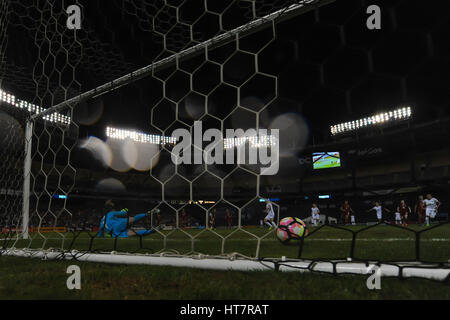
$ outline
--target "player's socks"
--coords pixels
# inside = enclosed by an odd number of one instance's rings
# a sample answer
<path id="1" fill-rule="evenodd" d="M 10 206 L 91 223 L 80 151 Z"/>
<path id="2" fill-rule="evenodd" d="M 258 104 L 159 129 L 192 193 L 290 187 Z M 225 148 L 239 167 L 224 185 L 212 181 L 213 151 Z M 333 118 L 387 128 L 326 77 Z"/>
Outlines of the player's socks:
<path id="1" fill-rule="evenodd" d="M 272 228 L 272 224 L 271 226 L 270 222 L 266 221 L 265 224 L 269 226 L 269 228 Z"/>
<path id="2" fill-rule="evenodd" d="M 277 226 L 273 221 L 272 223 L 273 227 L 276 228 L 277 228 Z"/>
<path id="3" fill-rule="evenodd" d="M 139 230 L 137 231 L 137 235 L 141 236 L 145 236 L 151 234 L 152 230 L 148 229 L 149 230 Z"/>

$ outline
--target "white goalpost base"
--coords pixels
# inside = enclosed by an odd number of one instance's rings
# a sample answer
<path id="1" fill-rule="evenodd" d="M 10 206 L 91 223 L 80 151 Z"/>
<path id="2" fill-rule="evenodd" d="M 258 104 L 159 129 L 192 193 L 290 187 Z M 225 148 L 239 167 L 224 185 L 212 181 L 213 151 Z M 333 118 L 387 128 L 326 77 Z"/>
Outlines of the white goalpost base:
<path id="1" fill-rule="evenodd" d="M 183 257 L 179 256 L 149 255 L 142 255 L 118 253 L 81 253 L 77 251 L 68 252 L 19 249 L 12 248 L 0 251 L 0 255 L 29 258 L 38 258 L 42 260 L 71 260 L 82 262 L 137 265 L 162 266 L 191 268 L 207 270 L 252 272 L 259 271 L 302 272 L 315 272 L 372 276 L 376 267 L 380 268 L 377 273 L 382 277 L 420 278 L 432 280 L 444 281 L 450 278 L 450 266 L 443 268 L 437 268 L 432 265 L 426 265 L 415 263 L 403 263 L 399 262 L 394 264 L 372 262 L 368 263 L 346 261 L 338 261 L 334 270 L 332 262 L 319 261 L 315 262 L 306 260 L 292 261 L 275 260 L 271 261 L 266 260 L 262 261 L 258 260 L 238 259 L 232 257 L 226 258 L 214 258 L 200 255 Z"/>

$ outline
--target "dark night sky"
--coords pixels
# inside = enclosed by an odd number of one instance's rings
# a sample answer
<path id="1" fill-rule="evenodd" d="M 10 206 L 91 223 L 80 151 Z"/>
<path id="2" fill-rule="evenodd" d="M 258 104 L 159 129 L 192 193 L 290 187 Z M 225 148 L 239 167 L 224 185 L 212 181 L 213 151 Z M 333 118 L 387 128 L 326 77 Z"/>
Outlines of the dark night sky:
<path id="1" fill-rule="evenodd" d="M 339 0 L 334 3 L 302 15 L 276 26 L 276 38 L 268 43 L 273 34 L 271 28 L 240 40 L 240 48 L 254 53 L 266 44 L 268 46 L 258 54 L 259 71 L 279 77 L 279 96 L 261 115 L 261 123 L 287 112 L 298 112 L 310 124 L 316 143 L 327 141 L 329 125 L 369 115 L 405 104 L 413 105 L 416 121 L 424 121 L 449 115 L 450 51 L 450 13 L 448 2 L 435 0 L 425 6 L 423 1 L 371 1 L 382 7 L 382 30 L 368 30 L 365 25 L 367 16 L 362 0 Z M 84 48 L 82 63 L 77 67 L 77 80 L 81 86 L 72 85 L 74 91 L 84 91 L 158 59 L 162 49 L 160 34 L 146 31 L 145 18 L 155 14 L 156 31 L 167 33 L 167 49 L 188 48 L 190 44 L 183 36 L 183 32 L 166 32 L 171 22 L 171 8 L 156 14 L 157 4 L 144 8 L 127 7 L 134 1 L 89 1 L 84 4 L 84 24 L 89 31 L 86 38 L 96 39 L 100 44 L 95 46 L 92 41 Z M 162 95 L 162 81 L 152 78 L 147 78 L 103 97 L 104 114 L 97 126 L 101 128 L 106 124 L 150 131 L 150 110 L 153 106 L 163 127 L 175 117 L 175 105 L 166 101 L 156 106 Z M 208 63 L 197 71 L 192 72 L 204 59 L 203 55 L 179 65 L 185 72 L 178 71 L 167 78 L 172 68 L 157 76 L 166 82 L 166 97 L 180 102 L 179 113 L 182 118 L 186 99 L 179 99 L 189 91 L 189 74 L 193 74 L 194 87 L 198 91 L 209 94 L 208 112 L 223 119 L 236 107 L 236 90 L 222 83 L 213 93 L 209 89 L 220 82 L 220 71 L 217 65 Z M 254 56 L 236 50 L 236 42 L 210 52 L 210 60 L 221 63 L 230 58 L 223 66 L 224 82 L 239 85 L 254 75 Z M 270 102 L 275 93 L 273 82 L 261 76 L 241 88 L 241 104 L 245 105 L 245 97 L 256 97 L 261 105 Z M 225 28 L 232 28 L 245 21 L 248 8 L 231 5 L 222 15 Z M 206 14 L 204 18 L 195 24 L 196 37 L 200 40 L 213 34 L 218 21 L 214 15 Z M 202 12 L 201 1 L 192 1 L 180 8 L 181 21 L 193 22 Z M 35 48 L 27 42 L 27 54 L 11 59 L 17 65 L 31 71 Z M 23 41 L 17 44 L 18 38 L 10 37 L 9 56 L 16 55 L 18 47 L 23 48 Z M 205 99 L 193 93 L 186 102 L 204 107 L 207 103 Z M 16 34 L 28 34 L 22 27 L 11 26 Z M 241 111 L 242 117 L 254 122 L 253 116 Z M 11 83 L 6 85 L 16 92 L 22 92 Z M 261 5 L 260 14 L 270 9 Z M 210 10 L 224 10 L 218 7 Z"/>
<path id="2" fill-rule="evenodd" d="M 443 124 L 427 128 L 426 134 L 404 133 L 378 135 L 379 131 L 368 132 L 367 140 L 362 139 L 364 135 L 333 139 L 329 130 L 331 125 L 410 105 L 413 110 L 413 126 L 450 117 L 450 5 L 447 1 L 389 0 L 369 2 L 380 5 L 382 12 L 382 30 L 368 30 L 366 26 L 368 1 L 359 0 L 338 0 L 333 3 L 275 25 L 275 30 L 268 28 L 200 54 L 158 71 L 153 75 L 81 104 L 72 110 L 74 118 L 79 125 L 79 140 L 92 135 L 105 140 L 105 127 L 109 126 L 170 135 L 174 129 L 191 125 L 200 118 L 206 127 L 243 128 L 281 128 L 281 151 L 292 151 L 282 157 L 280 175 L 261 180 L 261 184 L 297 183 L 310 173 L 299 167 L 298 157 L 310 157 L 313 151 L 345 151 L 349 148 L 382 147 L 392 156 L 395 151 L 413 153 L 426 146 L 436 150 L 448 145 L 448 131 Z M 73 33 L 57 30 L 64 36 L 52 38 L 50 50 L 46 41 L 53 33 L 51 20 L 43 20 L 48 32 L 45 37 L 40 28 L 40 18 L 50 17 L 47 8 L 40 8 L 41 12 L 33 11 L 30 0 L 11 0 L 12 8 L 8 33 L 7 61 L 3 86 L 21 98 L 48 106 L 61 102 L 65 98 L 91 89 L 170 55 L 218 33 L 220 16 L 224 30 L 230 30 L 250 20 L 248 2 L 231 0 L 223 1 L 207 0 L 209 12 L 204 12 L 203 0 L 190 0 L 180 7 L 178 1 L 158 1 L 122 0 L 83 0 L 83 28 L 74 39 Z M 95 183 L 101 177 L 116 173 L 101 165 L 96 167 L 89 152 L 76 149 L 70 160 L 81 168 L 89 168 L 102 173 L 99 177 L 78 175 L 83 182 Z M 166 151 L 151 176 L 169 176 L 175 170 Z M 258 15 L 262 16 L 292 1 L 266 1 L 256 1 Z M 40 137 L 41 142 L 51 138 L 56 151 L 59 147 L 57 129 L 51 128 Z M 229 180 L 232 187 L 253 181 L 241 171 Z M 140 190 L 142 181 L 129 174 L 123 174 L 128 188 Z M 191 178 L 197 176 L 199 167 L 185 166 L 179 171 Z M 193 24 L 193 42 L 186 33 L 186 24 Z M 339 173 L 345 176 L 353 167 L 347 162 Z M 48 152 L 43 162 L 51 163 L 53 154 Z M 146 181 L 151 187 L 159 190 L 160 184 Z M 397 129 L 405 129 L 412 123 L 402 123 Z M 180 19 L 177 24 L 174 8 L 178 8 Z M 148 174 L 139 174 L 139 178 L 151 179 Z M 60 161 L 67 161 L 67 154 L 63 152 Z M 58 22 L 64 24 L 64 15 L 60 14 Z M 186 190 L 171 194 L 176 198 Z M 398 161 L 409 162 L 406 156 Z M 48 148 L 44 143 L 36 147 Z"/>

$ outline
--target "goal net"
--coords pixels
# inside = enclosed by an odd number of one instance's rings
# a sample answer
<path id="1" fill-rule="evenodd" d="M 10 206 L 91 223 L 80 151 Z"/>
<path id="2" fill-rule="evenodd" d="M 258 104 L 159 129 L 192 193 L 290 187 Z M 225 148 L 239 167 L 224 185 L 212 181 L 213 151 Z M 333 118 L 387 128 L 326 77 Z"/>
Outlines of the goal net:
<path id="1" fill-rule="evenodd" d="M 445 225 L 432 228 L 426 234 L 397 227 L 392 229 L 392 237 L 408 246 L 408 255 L 368 250 L 375 246 L 376 238 L 370 236 L 372 228 L 349 229 L 326 225 L 314 230 L 309 237 L 288 245 L 281 244 L 263 221 L 270 187 L 282 183 L 276 173 L 281 162 L 290 162 L 295 153 L 306 145 L 307 124 L 292 112 L 292 102 L 280 99 L 277 69 L 295 59 L 297 46 L 279 32 L 290 32 L 283 23 L 306 14 L 313 21 L 321 7 L 332 0 L 277 1 L 230 0 L 224 1 L 162 1 L 113 0 L 107 8 L 98 1 L 74 1 L 81 11 L 81 29 L 68 28 L 68 17 L 76 18 L 77 11 L 67 11 L 70 4 L 65 1 L 0 0 L 0 122 L 2 154 L 0 173 L 1 254 L 52 259 L 69 259 L 115 263 L 166 265 L 216 269 L 306 271 L 366 274 L 379 265 L 384 275 L 446 279 L 449 271 L 445 255 L 427 257 L 425 247 L 449 229 Z M 111 209 L 121 211 L 127 222 L 126 238 L 110 232 L 99 238 L 102 217 Z M 274 224 L 285 216 L 273 200 Z"/>

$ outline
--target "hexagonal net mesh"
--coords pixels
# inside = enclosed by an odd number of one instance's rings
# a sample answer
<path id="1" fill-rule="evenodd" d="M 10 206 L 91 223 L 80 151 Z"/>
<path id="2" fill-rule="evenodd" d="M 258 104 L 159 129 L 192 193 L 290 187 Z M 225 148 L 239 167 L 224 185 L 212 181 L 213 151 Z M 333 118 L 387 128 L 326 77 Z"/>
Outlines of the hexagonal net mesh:
<path id="1" fill-rule="evenodd" d="M 122 10 L 122 15 L 134 19 L 135 26 L 152 37 L 151 64 L 135 71 L 136 65 L 122 63 L 123 57 L 112 57 L 113 51 L 95 42 L 91 22 L 85 19 L 81 30 L 69 30 L 66 25 L 66 4 L 54 1 L 30 2 L 2 1 L 3 5 L 10 5 L 2 20 L 2 25 L 14 26 L 14 35 L 34 34 L 36 53 L 31 83 L 25 83 L 24 74 L 12 69 L 11 61 L 5 61 L 3 78 L 8 84 L 1 91 L 6 116 L 13 112 L 21 112 L 22 122 L 8 124 L 18 131 L 16 141 L 5 134 L 5 143 L 19 151 L 9 154 L 2 183 L 9 186 L 13 179 L 22 185 L 24 176 L 27 186 L 14 185 L 15 201 L 8 200 L 2 214 L 3 246 L 46 249 L 102 251 L 121 250 L 160 253 L 224 255 L 230 253 L 259 257 L 261 241 L 273 233 L 263 229 L 252 232 L 246 227 L 260 224 L 260 165 L 234 164 L 237 154 L 229 164 L 177 164 L 172 160 L 175 141 L 171 132 L 181 128 L 193 133 L 195 123 L 201 125 L 203 131 L 214 128 L 225 134 L 226 129 L 260 129 L 261 113 L 278 96 L 277 77 L 262 70 L 259 56 L 264 50 L 266 57 L 276 36 L 276 21 L 313 9 L 323 1 L 280 1 L 276 2 L 230 1 L 219 5 L 210 1 L 199 1 L 200 6 L 194 8 L 185 1 L 138 2 L 134 1 L 115 1 L 114 6 Z M 104 202 L 111 198 L 117 207 L 129 207 L 129 218 L 139 212 L 147 213 L 140 222 L 128 223 L 127 230 L 137 233 L 142 230 L 153 230 L 152 236 L 123 242 L 121 237 L 101 238 L 97 236 L 101 218 L 105 215 Z M 88 69 L 101 78 L 113 81 L 80 94 L 85 80 L 84 69 Z M 244 137 L 254 150 L 258 144 L 265 145 L 272 138 L 268 135 Z M 36 90 L 32 101 L 20 100 L 9 88 L 22 92 Z M 238 140 L 234 138 L 222 140 L 224 150 L 237 149 Z M 208 143 L 202 142 L 193 146 L 191 152 L 202 150 Z M 88 15 L 89 4 L 78 2 Z M 130 119 L 120 121 L 126 108 Z M 248 248 L 240 248 L 240 242 L 248 240 Z M 113 79 L 129 71 L 134 71 L 122 77 Z M 18 167 L 12 176 L 12 166 Z M 15 130 L 6 129 L 10 135 Z"/>
<path id="2" fill-rule="evenodd" d="M 267 107 L 279 103 L 278 77 L 272 70 L 272 61 L 279 58 L 278 23 L 327 4 L 331 0 L 283 1 L 230 0 L 226 1 L 150 1 L 114 0 L 107 9 L 97 1 L 76 1 L 84 16 L 81 30 L 67 29 L 67 3 L 63 1 L 30 1 L 0 0 L 0 51 L 0 57 L 8 57 L 6 43 L 14 53 L 24 44 L 19 39 L 32 36 L 33 43 L 25 57 L 33 63 L 23 66 L 12 59 L 2 59 L 0 64 L 1 142 L 6 158 L 1 164 L 0 193 L 2 201 L 0 214 L 2 253 L 79 259 L 105 253 L 120 252 L 122 257 L 143 257 L 238 258 L 257 261 L 264 270 L 267 257 L 299 258 L 298 242 L 283 245 L 278 241 L 266 216 L 265 191 L 269 176 L 262 174 L 268 164 L 250 162 L 251 151 L 269 149 L 272 154 L 279 143 L 273 130 L 285 124 L 287 117 L 271 124 Z M 204 156 L 212 138 L 203 133 L 214 130 L 225 137 L 228 129 L 242 129 L 243 134 L 216 141 L 214 156 L 221 161 L 206 163 Z M 193 144 L 183 145 L 174 132 L 181 129 L 192 136 Z M 280 211 L 276 203 L 272 203 L 274 224 L 279 223 Z M 285 265 L 284 268 L 314 270 L 310 265 Z M 347 253 L 337 252 L 328 258 L 347 258 Z M 232 151 L 231 158 L 216 155 Z M 109 220 L 112 211 L 120 222 Z M 180 157 L 193 161 L 178 163 Z"/>

